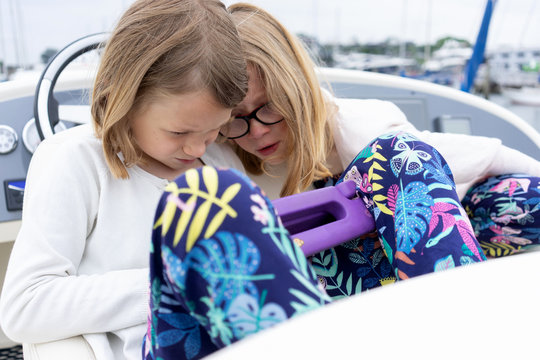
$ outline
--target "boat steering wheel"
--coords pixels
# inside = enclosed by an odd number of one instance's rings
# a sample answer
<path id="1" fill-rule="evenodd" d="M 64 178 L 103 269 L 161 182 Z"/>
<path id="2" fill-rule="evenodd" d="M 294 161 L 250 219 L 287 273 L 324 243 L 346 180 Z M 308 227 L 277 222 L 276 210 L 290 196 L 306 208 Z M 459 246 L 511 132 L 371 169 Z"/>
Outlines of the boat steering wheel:
<path id="1" fill-rule="evenodd" d="M 34 99 L 34 114 L 36 127 L 40 138 L 42 140 L 51 136 L 58 130 L 57 126 L 62 119 L 73 123 L 80 124 L 88 122 L 90 118 L 89 106 L 77 105 L 60 105 L 53 93 L 58 78 L 67 65 L 76 58 L 86 52 L 102 47 L 108 38 L 110 34 L 106 33 L 98 33 L 81 38 L 68 45 L 55 55 L 45 68 L 38 82 Z"/>

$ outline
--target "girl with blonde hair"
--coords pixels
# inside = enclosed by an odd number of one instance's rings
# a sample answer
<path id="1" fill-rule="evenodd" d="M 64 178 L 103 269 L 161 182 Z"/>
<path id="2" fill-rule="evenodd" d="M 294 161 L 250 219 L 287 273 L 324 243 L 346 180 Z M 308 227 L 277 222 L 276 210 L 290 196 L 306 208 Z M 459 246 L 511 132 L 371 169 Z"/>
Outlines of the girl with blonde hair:
<path id="1" fill-rule="evenodd" d="M 393 103 L 375 100 L 338 99 L 321 89 L 314 71 L 314 64 L 297 39 L 271 15 L 259 7 L 240 3 L 228 7 L 238 28 L 248 65 L 249 81 L 248 95 L 233 111 L 234 119 L 220 131 L 230 139 L 251 176 L 271 197 L 287 195 L 325 185 L 333 185 L 345 179 L 355 179 L 357 190 L 373 213 L 377 226 L 377 233 L 371 241 L 363 240 L 362 260 L 375 257 L 376 261 L 358 261 L 358 248 L 349 244 L 330 249 L 311 258 L 321 282 L 334 284 L 327 292 L 335 298 L 346 294 L 345 283 L 337 284 L 336 276 L 346 279 L 351 276 L 353 284 L 363 284 L 359 289 L 364 290 L 395 280 L 469 263 L 484 257 L 482 250 L 491 257 L 516 253 L 539 243 L 540 211 L 537 187 L 540 183 L 540 162 L 522 153 L 502 145 L 500 139 L 456 134 L 419 132 Z M 420 208 L 400 208 L 396 200 L 405 200 L 414 194 L 407 184 L 423 184 L 432 200 L 424 215 Z M 263 109 L 271 109 L 272 117 L 257 109 L 264 104 Z M 443 243 L 455 250 L 442 251 L 438 249 Z M 291 188 L 290 179 L 297 179 L 298 189 Z M 451 194 L 440 194 L 445 187 L 450 187 Z M 459 212 L 449 224 L 450 212 Z M 383 248 L 385 256 L 383 261 L 377 255 Z M 454 241 L 449 240 L 454 232 L 460 233 Z M 478 239 L 482 249 L 474 249 Z M 334 260 L 325 263 L 328 255 Z"/>
<path id="2" fill-rule="evenodd" d="M 540 162 L 502 145 L 499 139 L 417 131 L 393 103 L 375 100 L 337 99 L 320 87 L 312 62 L 300 42 L 266 11 L 254 5 L 239 3 L 228 7 L 239 33 L 248 67 L 249 80 L 247 97 L 232 111 L 233 118 L 219 130 L 229 140 L 248 171 L 249 179 L 234 171 L 208 168 L 190 171 L 175 181 L 162 196 L 156 215 L 151 266 L 153 302 L 145 353 L 147 359 L 198 358 L 261 330 L 337 299 L 415 276 L 483 261 L 487 257 L 477 239 L 490 241 L 486 230 L 499 231 L 498 242 L 505 233 L 522 236 L 521 244 L 537 243 L 540 220 L 539 198 L 534 191 L 540 184 Z M 362 198 L 375 221 L 376 230 L 313 256 L 307 262 L 284 228 L 269 199 L 343 182 L 354 181 L 357 196 Z M 476 213 L 479 204 L 488 200 L 494 203 L 492 212 L 503 202 L 523 209 L 511 224 L 514 230 L 504 229 L 487 216 Z M 215 191 L 217 182 L 225 192 Z M 473 215 L 473 227 L 467 215 Z"/>
<path id="3" fill-rule="evenodd" d="M 205 164 L 239 166 L 233 153 L 222 146 L 212 145 L 221 126 L 229 120 L 231 110 L 245 95 L 247 88 L 246 66 L 235 27 L 223 4 L 217 0 L 138 0 L 133 3 L 120 19 L 106 45 L 95 82 L 91 107 L 93 122 L 64 131 L 42 142 L 33 156 L 27 179 L 21 228 L 11 255 L 1 300 L 2 328 L 10 339 L 24 343 L 49 342 L 82 334 L 99 360 L 140 359 L 148 308 L 148 255 L 153 216 L 161 193 L 169 182 L 187 170 Z"/>

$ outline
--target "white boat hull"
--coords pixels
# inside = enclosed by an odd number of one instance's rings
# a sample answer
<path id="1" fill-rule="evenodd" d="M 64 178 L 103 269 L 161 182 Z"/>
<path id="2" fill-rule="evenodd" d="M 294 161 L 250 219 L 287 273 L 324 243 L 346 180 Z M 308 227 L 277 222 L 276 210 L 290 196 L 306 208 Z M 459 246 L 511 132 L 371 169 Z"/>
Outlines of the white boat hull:
<path id="1" fill-rule="evenodd" d="M 540 88 L 524 88 L 517 90 L 508 90 L 503 93 L 507 96 L 513 104 L 521 105 L 534 106 L 540 106 Z"/>

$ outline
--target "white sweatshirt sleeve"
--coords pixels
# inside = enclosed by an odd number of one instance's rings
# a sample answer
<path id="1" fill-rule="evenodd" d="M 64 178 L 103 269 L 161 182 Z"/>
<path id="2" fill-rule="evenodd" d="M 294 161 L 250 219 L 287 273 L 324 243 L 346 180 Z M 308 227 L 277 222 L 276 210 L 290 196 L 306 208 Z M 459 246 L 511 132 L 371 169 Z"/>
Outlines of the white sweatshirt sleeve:
<path id="1" fill-rule="evenodd" d="M 93 232 L 100 207 L 99 199 L 101 188 L 98 180 L 103 170 L 95 166 L 94 154 L 78 150 L 69 151 L 64 147 L 55 143 L 43 143 L 34 154 L 28 174 L 24 200 L 22 224 L 11 255 L 0 303 L 1 325 L 8 337 L 18 342 L 45 342 L 82 334 L 112 331 L 143 323 L 146 318 L 148 299 L 148 269 L 143 266 L 131 268 L 127 267 L 106 271 L 98 270 L 84 274 L 79 273 L 82 258 L 87 256 L 89 235 Z M 106 263 L 122 262 L 122 253 L 115 251 L 115 244 L 111 242 L 109 251 L 93 258 L 90 262 L 97 269 L 106 268 Z"/>
<path id="2" fill-rule="evenodd" d="M 487 177 L 505 174 L 525 174 L 533 176 L 540 176 L 540 162 L 527 155 L 503 145 L 500 139 L 478 136 L 422 131 L 418 136 L 424 141 L 432 146 L 441 153 L 449 165 L 455 180 L 460 198 L 464 196 L 471 185 Z"/>
<path id="3" fill-rule="evenodd" d="M 512 174 L 525 174 L 537 177 L 540 177 L 540 162 L 531 157 L 516 150 L 503 145 L 501 145 L 498 150 L 495 156 L 496 161 L 492 163 L 488 170 L 489 175 Z"/>
<path id="4" fill-rule="evenodd" d="M 360 151 L 378 136 L 391 132 L 397 132 L 401 131 L 405 132 L 418 133 L 416 129 L 407 119 L 404 113 L 394 104 L 388 101 L 384 101 L 372 99 L 334 99 L 339 110 L 335 120 L 331 122 L 333 134 L 337 151 L 339 155 L 343 168 L 347 167 Z"/>
<path id="5" fill-rule="evenodd" d="M 396 105 L 388 101 L 349 99 L 334 99 L 340 110 L 333 127 L 335 143 L 343 166 L 346 167 L 356 154 L 374 138 L 388 132 L 404 131 L 415 135 L 421 140 L 431 145 L 441 153 L 451 168 L 460 198 L 462 198 L 472 184 L 488 176 L 516 173 L 520 173 L 535 176 L 540 176 L 540 162 L 516 150 L 507 147 L 502 144 L 500 139 L 487 137 L 425 131 L 420 131 L 414 127 Z"/>

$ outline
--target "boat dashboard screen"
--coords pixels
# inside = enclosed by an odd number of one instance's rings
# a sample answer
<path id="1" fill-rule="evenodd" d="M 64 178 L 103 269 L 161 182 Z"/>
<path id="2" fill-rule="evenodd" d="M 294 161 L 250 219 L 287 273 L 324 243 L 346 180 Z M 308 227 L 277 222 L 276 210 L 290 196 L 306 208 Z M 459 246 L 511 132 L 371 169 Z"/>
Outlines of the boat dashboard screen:
<path id="1" fill-rule="evenodd" d="M 467 117 L 446 116 L 442 116 L 435 119 L 434 125 L 435 131 L 439 132 L 461 134 L 470 135 L 472 134 L 471 123 L 471 119 Z"/>
<path id="2" fill-rule="evenodd" d="M 26 182 L 25 179 L 17 179 L 13 180 L 4 180 L 4 190 L 6 203 L 6 207 L 8 211 L 15 211 L 22 210 L 23 200 L 24 191 Z"/>

